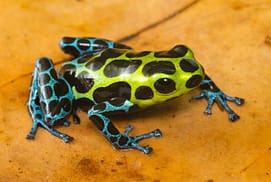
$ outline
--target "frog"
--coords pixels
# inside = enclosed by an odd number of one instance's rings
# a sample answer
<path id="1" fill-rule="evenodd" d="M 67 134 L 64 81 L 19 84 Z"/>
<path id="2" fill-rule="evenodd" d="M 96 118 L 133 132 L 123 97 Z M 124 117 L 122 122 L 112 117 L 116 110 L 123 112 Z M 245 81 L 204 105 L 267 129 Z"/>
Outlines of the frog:
<path id="1" fill-rule="evenodd" d="M 232 97 L 225 94 L 205 72 L 204 68 L 196 59 L 191 49 L 185 45 L 180 44 L 176 45 L 168 50 L 150 51 L 136 51 L 128 45 L 110 40 L 94 37 L 63 37 L 60 41 L 60 47 L 64 53 L 69 54 L 70 58 L 62 64 L 59 70 L 56 70 L 52 60 L 47 57 L 37 58 L 30 86 L 29 98 L 27 105 L 32 121 L 32 126 L 26 137 L 28 139 L 34 139 L 38 128 L 42 127 L 51 134 L 61 139 L 66 143 L 72 142 L 73 137 L 61 132 L 56 129 L 57 126 L 70 126 L 69 118 L 72 118 L 75 124 L 80 124 L 80 119 L 77 112 L 81 111 L 86 112 L 88 117 L 94 124 L 102 134 L 115 148 L 120 150 L 131 149 L 139 150 L 145 154 L 149 154 L 154 150 L 148 145 L 144 146 L 138 143 L 144 139 L 161 137 L 162 133 L 160 129 L 156 129 L 152 131 L 134 136 L 129 134 L 133 128 L 132 124 L 127 126 L 124 132 L 120 132 L 110 119 L 112 115 L 122 115 L 140 111 L 144 109 L 176 98 L 197 88 L 201 90 L 198 95 L 192 96 L 191 100 L 196 100 L 204 98 L 207 100 L 207 106 L 203 113 L 208 115 L 212 114 L 212 108 L 215 102 L 223 109 L 227 111 L 229 120 L 233 122 L 241 117 L 231 109 L 227 102 L 233 102 L 239 106 L 244 103 L 244 99 L 239 97 Z"/>

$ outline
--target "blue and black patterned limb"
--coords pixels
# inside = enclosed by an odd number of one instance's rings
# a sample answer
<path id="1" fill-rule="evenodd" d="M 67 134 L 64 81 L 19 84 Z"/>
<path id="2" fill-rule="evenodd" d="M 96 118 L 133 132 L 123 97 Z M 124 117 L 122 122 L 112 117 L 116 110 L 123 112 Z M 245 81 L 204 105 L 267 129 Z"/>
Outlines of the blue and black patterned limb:
<path id="1" fill-rule="evenodd" d="M 104 39 L 91 37 L 63 37 L 60 41 L 60 47 L 64 52 L 73 56 L 76 57 L 86 54 L 91 55 L 95 55 L 106 49 L 111 48 L 128 49 L 132 49 L 132 48 L 123 44 L 117 43 L 116 42 Z"/>
<path id="2" fill-rule="evenodd" d="M 54 129 L 53 126 L 59 124 L 68 125 L 68 121 L 65 120 L 72 113 L 72 104 L 73 98 L 72 91 L 67 82 L 62 78 L 58 78 L 56 72 L 52 63 L 50 59 L 46 58 L 41 58 L 37 60 L 34 71 L 31 85 L 30 90 L 30 94 L 28 104 L 29 111 L 33 122 L 32 127 L 29 133 L 26 138 L 29 139 L 34 139 L 36 133 L 39 126 L 41 126 L 47 130 L 51 134 L 62 139 L 66 142 L 70 142 L 73 138 L 69 136 Z"/>
<path id="3" fill-rule="evenodd" d="M 208 104 L 207 107 L 204 112 L 206 114 L 211 114 L 212 112 L 211 110 L 214 103 L 215 102 L 217 102 L 219 105 L 220 106 L 227 111 L 229 115 L 229 119 L 232 121 L 235 121 L 240 118 L 238 114 L 237 114 L 231 109 L 227 103 L 227 101 L 229 101 L 233 102 L 237 105 L 241 105 L 244 103 L 244 99 L 237 97 L 231 97 L 222 92 L 216 85 L 209 77 L 210 76 L 205 75 L 205 77 L 203 81 L 201 82 L 200 87 L 203 91 L 198 95 L 192 97 L 192 99 L 198 99 L 205 98 L 208 100 Z"/>
<path id="4" fill-rule="evenodd" d="M 95 124 L 98 128 L 114 147 L 118 149 L 136 149 L 142 151 L 146 154 L 148 154 L 152 152 L 152 148 L 148 146 L 143 146 L 139 144 L 138 145 L 138 141 L 149 138 L 162 136 L 161 130 L 157 129 L 148 133 L 136 136 L 129 136 L 129 132 L 132 130 L 132 126 L 128 125 L 124 132 L 125 133 L 120 133 L 118 129 L 116 128 L 108 117 L 108 115 L 110 115 L 122 112 L 127 113 L 134 105 L 134 104 L 127 100 L 119 98 L 110 101 L 106 101 L 93 106 L 88 112 L 88 116 Z"/>

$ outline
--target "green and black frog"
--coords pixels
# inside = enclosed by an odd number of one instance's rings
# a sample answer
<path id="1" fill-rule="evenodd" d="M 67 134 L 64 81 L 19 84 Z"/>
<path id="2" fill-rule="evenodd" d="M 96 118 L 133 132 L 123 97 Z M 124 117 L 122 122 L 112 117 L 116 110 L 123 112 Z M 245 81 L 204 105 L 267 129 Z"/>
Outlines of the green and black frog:
<path id="1" fill-rule="evenodd" d="M 33 74 L 28 105 L 29 111 L 33 121 L 33 125 L 26 139 L 34 139 L 35 133 L 40 125 L 53 135 L 62 139 L 66 142 L 70 142 L 74 138 L 58 131 L 53 127 L 59 124 L 69 125 L 68 118 L 72 115 L 74 122 L 79 124 L 80 120 L 76 113 L 77 109 L 87 112 L 88 118 L 93 121 L 96 126 L 111 144 L 118 149 L 136 149 L 148 154 L 152 151 L 151 147 L 138 144 L 140 140 L 153 137 L 159 137 L 163 135 L 159 129 L 137 136 L 130 136 L 129 133 L 133 127 L 130 124 L 122 134 L 110 120 L 109 116 L 113 114 L 121 114 L 138 111 L 148 107 L 180 96 L 195 88 L 201 88 L 202 92 L 198 95 L 191 98 L 194 99 L 207 98 L 208 104 L 204 112 L 211 115 L 211 109 L 215 101 L 222 106 L 228 113 L 230 121 L 236 121 L 239 117 L 228 105 L 226 101 L 231 101 L 239 105 L 244 104 L 244 99 L 236 97 L 231 97 L 223 93 L 205 73 L 201 64 L 197 62 L 191 50 L 186 45 L 177 45 L 169 50 L 165 51 L 147 51 L 137 52 L 127 45 L 100 38 L 84 37 L 77 38 L 65 37 L 60 40 L 60 49 L 74 57 L 69 61 L 65 62 L 57 73 L 52 62 L 49 58 L 43 57 L 37 60 Z"/>

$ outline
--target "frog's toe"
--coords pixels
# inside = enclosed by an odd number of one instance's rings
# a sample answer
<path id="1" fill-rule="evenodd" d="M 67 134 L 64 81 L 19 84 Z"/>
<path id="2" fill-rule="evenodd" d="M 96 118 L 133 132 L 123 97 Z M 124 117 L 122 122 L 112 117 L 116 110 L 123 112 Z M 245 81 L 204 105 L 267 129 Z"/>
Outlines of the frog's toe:
<path id="1" fill-rule="evenodd" d="M 143 152 L 145 154 L 150 154 L 153 150 L 153 148 L 149 146 L 142 146 L 135 142 L 133 142 L 129 145 L 131 145 L 131 148 L 136 149 Z"/>
<path id="2" fill-rule="evenodd" d="M 231 112 L 230 114 L 229 112 L 229 117 L 230 121 L 234 122 L 235 121 L 239 119 L 240 117 L 240 116 L 233 112 Z"/>
<path id="3" fill-rule="evenodd" d="M 211 107 L 210 109 L 209 107 L 204 110 L 204 114 L 209 115 L 213 114 L 212 113 Z"/>
<path id="4" fill-rule="evenodd" d="M 36 137 L 32 134 L 30 133 L 25 137 L 27 138 L 25 139 L 32 140 Z"/>
<path id="5" fill-rule="evenodd" d="M 145 154 L 149 154 L 153 151 L 152 147 L 148 146 L 143 146 L 137 143 L 141 140 L 154 137 L 160 137 L 162 136 L 162 132 L 158 129 L 152 131 L 147 133 L 135 136 L 130 136 L 128 135 L 130 131 L 131 131 L 133 127 L 130 125 L 129 124 L 126 128 L 124 133 L 119 135 L 118 139 L 115 140 L 115 139 L 111 141 L 116 148 L 119 149 L 135 149 L 141 151 Z M 114 138 L 113 136 L 112 140 Z"/>
<path id="6" fill-rule="evenodd" d="M 144 154 L 150 154 L 153 150 L 153 148 L 148 146 L 144 147 L 146 149 L 143 150 Z"/>
<path id="7" fill-rule="evenodd" d="M 243 105 L 245 102 L 246 101 L 242 98 L 240 98 L 236 97 L 235 99 L 235 103 L 238 105 Z"/>
<path id="8" fill-rule="evenodd" d="M 68 135 L 63 135 L 62 138 L 65 143 L 68 143 L 72 141 L 73 139 L 74 138 Z"/>
<path id="9" fill-rule="evenodd" d="M 162 133 L 160 129 L 157 129 L 153 131 L 154 138 L 155 137 L 162 137 Z"/>

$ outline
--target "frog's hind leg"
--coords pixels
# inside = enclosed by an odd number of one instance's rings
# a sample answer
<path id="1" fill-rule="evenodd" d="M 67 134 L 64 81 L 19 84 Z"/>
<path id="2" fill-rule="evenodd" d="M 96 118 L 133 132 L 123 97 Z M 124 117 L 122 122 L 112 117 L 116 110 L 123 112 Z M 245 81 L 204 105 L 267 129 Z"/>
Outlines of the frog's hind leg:
<path id="1" fill-rule="evenodd" d="M 111 48 L 127 49 L 131 49 L 132 48 L 123 44 L 117 43 L 116 42 L 100 38 L 88 37 L 63 37 L 60 41 L 60 47 L 64 52 L 73 56 L 76 57 L 86 54 L 91 55 L 95 55 L 106 49 Z"/>
<path id="2" fill-rule="evenodd" d="M 141 135 L 135 136 L 129 136 L 129 132 L 132 130 L 132 126 L 128 125 L 124 133 L 120 133 L 107 116 L 113 113 L 123 112 L 124 113 L 129 111 L 129 109 L 134 105 L 130 101 L 122 99 L 113 99 L 115 100 L 107 101 L 103 102 L 93 106 L 88 112 L 88 116 L 95 124 L 98 128 L 103 134 L 111 143 L 115 148 L 120 149 L 136 149 L 142 151 L 146 154 L 148 154 L 152 152 L 152 148 L 148 146 L 143 146 L 137 143 L 138 141 L 149 138 L 162 136 L 161 130 L 157 129 L 155 130 Z"/>
<path id="3" fill-rule="evenodd" d="M 29 112 L 33 121 L 31 130 L 30 131 L 26 137 L 28 139 L 34 139 L 36 133 L 39 126 L 41 126 L 46 129 L 49 133 L 62 139 L 66 142 L 70 142 L 73 138 L 56 130 L 50 126 L 46 120 L 44 109 L 42 109 L 41 102 L 41 93 L 40 84 L 43 82 L 49 82 L 49 78 L 47 74 L 47 76 L 42 72 L 44 72 L 49 69 L 54 70 L 49 74 L 54 74 L 55 77 L 55 73 L 54 71 L 55 70 L 50 67 L 45 68 L 43 64 L 46 62 L 50 63 L 50 60 L 46 58 L 40 58 L 39 60 L 38 58 L 32 77 L 32 81 L 31 85 L 30 90 L 29 100 L 27 105 L 28 105 Z M 48 96 L 49 96 L 50 93 L 43 93 Z M 65 121 L 64 124 L 66 123 Z"/>

